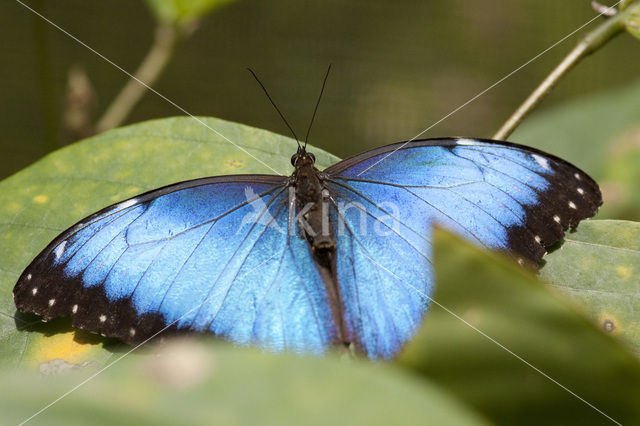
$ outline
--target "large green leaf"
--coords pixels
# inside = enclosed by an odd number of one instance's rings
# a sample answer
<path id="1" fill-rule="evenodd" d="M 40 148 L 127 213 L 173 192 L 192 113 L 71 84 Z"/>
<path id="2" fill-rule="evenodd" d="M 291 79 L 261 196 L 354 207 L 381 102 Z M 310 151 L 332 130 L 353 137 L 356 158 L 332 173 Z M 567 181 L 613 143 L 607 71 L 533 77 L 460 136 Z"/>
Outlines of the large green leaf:
<path id="1" fill-rule="evenodd" d="M 599 178 L 599 182 L 603 191 L 605 202 L 598 216 L 600 218 L 621 218 L 629 220 L 640 220 L 640 192 L 638 188 L 640 181 L 640 124 L 617 137 L 610 143 L 602 162 L 603 166 Z"/>
<path id="2" fill-rule="evenodd" d="M 346 424 L 387 425 L 391 424 L 478 425 L 487 424 L 469 409 L 434 385 L 390 366 L 327 358 L 306 358 L 291 356 L 276 356 L 219 344 L 204 345 L 201 341 L 174 341 L 160 348 L 152 357 L 129 357 L 103 372 L 31 420 L 29 424 L 57 425 L 80 424 L 104 425 L 127 424 L 171 425 L 179 424 L 226 425 L 272 424 L 277 425 L 298 424 L 313 425 Z M 0 395 L 0 424 L 18 424 L 83 381 L 90 372 L 60 375 L 43 379 L 32 374 L 14 371 L 4 375 Z"/>
<path id="3" fill-rule="evenodd" d="M 474 406 L 498 424 L 538 425 L 561 424 L 609 424 L 608 416 L 623 424 L 640 424 L 640 366 L 634 356 L 622 345 L 603 333 L 528 272 L 496 254 L 486 252 L 443 231 L 435 233 L 435 259 L 437 284 L 434 302 L 421 331 L 400 356 L 400 363 L 434 380 Z"/>
<path id="4" fill-rule="evenodd" d="M 640 311 L 640 223 L 623 221 L 600 220 L 583 222 L 579 227 L 579 231 L 567 235 L 561 247 L 545 257 L 546 263 L 541 272 L 541 277 L 566 294 L 569 299 L 580 305 L 602 330 L 625 340 L 632 348 L 635 353 L 640 357 L 640 319 L 637 315 Z"/>
<path id="5" fill-rule="evenodd" d="M 246 173 L 274 173 L 257 159 L 281 173 L 287 174 L 291 172 L 290 158 L 297 146 L 291 139 L 262 130 L 211 118 L 202 118 L 202 122 L 234 142 L 237 147 L 193 118 L 172 118 L 152 121 L 111 131 L 57 151 L 0 183 L 0 364 L 11 365 L 23 363 L 36 366 L 53 358 L 63 358 L 69 362 L 102 361 L 111 353 L 102 349 L 104 340 L 71 331 L 68 322 L 58 321 L 43 326 L 36 318 L 22 315 L 15 318 L 12 289 L 23 269 L 57 234 L 89 214 L 105 206 L 148 190 L 179 181 L 206 176 Z M 324 167 L 336 161 L 335 157 L 314 148 L 319 167 Z M 39 332 L 61 332 L 67 333 L 48 336 Z"/>

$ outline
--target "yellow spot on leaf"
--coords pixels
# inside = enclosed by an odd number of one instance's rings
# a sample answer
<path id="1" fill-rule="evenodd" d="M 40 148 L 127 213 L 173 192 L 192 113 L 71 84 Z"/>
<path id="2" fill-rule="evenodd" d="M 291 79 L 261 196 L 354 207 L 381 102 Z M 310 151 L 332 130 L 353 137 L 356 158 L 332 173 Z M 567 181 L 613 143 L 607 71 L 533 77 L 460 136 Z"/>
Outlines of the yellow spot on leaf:
<path id="1" fill-rule="evenodd" d="M 35 196 L 33 199 L 34 202 L 38 204 L 43 204 L 49 201 L 49 196 L 42 194 Z"/>
<path id="2" fill-rule="evenodd" d="M 80 218 L 87 216 L 91 212 L 87 210 L 87 206 L 83 203 L 80 203 L 74 207 L 72 211 L 75 216 L 75 217 Z"/>
<path id="3" fill-rule="evenodd" d="M 237 169 L 243 166 L 244 165 L 244 161 L 235 159 L 230 159 L 232 160 L 227 160 L 225 163 L 226 166 L 231 169 Z"/>
<path id="4" fill-rule="evenodd" d="M 62 359 L 69 363 L 77 363 L 85 361 L 87 353 L 96 345 L 88 344 L 83 344 L 79 343 L 74 340 L 75 332 L 68 332 L 40 338 L 29 358 L 31 362 L 38 365 L 56 359 Z"/>
<path id="5" fill-rule="evenodd" d="M 131 195 L 135 195 L 139 193 L 140 193 L 140 188 L 135 186 L 131 186 L 133 187 L 129 187 L 126 191 L 127 194 Z"/>
<path id="6" fill-rule="evenodd" d="M 623 279 L 627 279 L 631 278 L 631 271 L 632 273 L 631 267 L 620 265 L 616 267 L 616 271 L 619 277 Z"/>
<path id="7" fill-rule="evenodd" d="M 21 209 L 22 205 L 16 202 L 9 202 L 5 207 L 7 212 L 12 213 L 16 213 Z"/>

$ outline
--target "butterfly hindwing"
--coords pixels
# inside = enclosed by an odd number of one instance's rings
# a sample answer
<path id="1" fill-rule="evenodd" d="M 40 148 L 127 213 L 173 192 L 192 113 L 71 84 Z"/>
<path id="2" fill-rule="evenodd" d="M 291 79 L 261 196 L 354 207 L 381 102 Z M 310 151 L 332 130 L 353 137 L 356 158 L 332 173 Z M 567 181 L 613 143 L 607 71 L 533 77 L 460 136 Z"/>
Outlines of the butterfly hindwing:
<path id="1" fill-rule="evenodd" d="M 15 302 L 20 310 L 35 312 L 45 319 L 72 315 L 74 326 L 94 331 L 132 343 L 143 341 L 164 328 L 183 331 L 208 331 L 239 343 L 255 343 L 269 349 L 320 352 L 333 340 L 335 332 L 322 280 L 312 261 L 307 245 L 290 214 L 289 190 L 283 177 L 256 176 L 209 178 L 172 185 L 115 205 L 85 219 L 62 234 L 43 251 L 23 273 L 14 291 Z"/>
<path id="2" fill-rule="evenodd" d="M 427 308 L 428 302 L 433 290 L 430 242 L 425 236 L 428 232 L 428 223 L 417 226 L 402 220 L 384 200 L 388 201 L 384 194 L 378 193 L 381 197 L 374 203 L 368 196 L 337 184 L 329 184 L 333 205 L 331 219 L 336 235 L 336 267 L 344 309 L 345 320 L 352 339 L 371 358 L 391 358 L 413 334 Z"/>

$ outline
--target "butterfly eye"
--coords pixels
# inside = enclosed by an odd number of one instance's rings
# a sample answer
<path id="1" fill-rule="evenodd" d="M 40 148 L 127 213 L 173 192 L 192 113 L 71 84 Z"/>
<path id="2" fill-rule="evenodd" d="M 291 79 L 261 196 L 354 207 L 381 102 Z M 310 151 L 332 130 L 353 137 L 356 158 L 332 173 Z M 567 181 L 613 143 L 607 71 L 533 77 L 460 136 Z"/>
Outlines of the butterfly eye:
<path id="1" fill-rule="evenodd" d="M 291 158 L 291 163 L 294 167 L 295 165 L 295 164 L 298 158 L 298 154 L 294 154 Z"/>
<path id="2" fill-rule="evenodd" d="M 308 155 L 315 164 L 316 159 L 314 154 L 310 153 L 308 153 Z"/>

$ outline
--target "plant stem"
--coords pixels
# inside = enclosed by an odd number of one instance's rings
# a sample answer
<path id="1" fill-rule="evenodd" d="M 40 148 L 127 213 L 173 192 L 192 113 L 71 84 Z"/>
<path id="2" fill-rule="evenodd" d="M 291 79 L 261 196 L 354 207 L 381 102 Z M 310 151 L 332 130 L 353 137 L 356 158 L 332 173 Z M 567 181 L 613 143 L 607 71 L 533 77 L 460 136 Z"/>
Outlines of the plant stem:
<path id="1" fill-rule="evenodd" d="M 153 44 L 143 61 L 135 73 L 133 78 L 129 80 L 98 121 L 96 125 L 96 130 L 98 133 L 121 125 L 132 110 L 145 94 L 148 89 L 137 80 L 139 80 L 150 86 L 154 84 L 165 68 L 173 54 L 178 37 L 176 28 L 170 25 L 163 24 L 159 24 L 156 29 Z"/>
<path id="2" fill-rule="evenodd" d="M 580 40 L 576 46 L 561 62 L 543 81 L 508 119 L 493 137 L 493 139 L 500 140 L 506 139 L 524 119 L 542 100 L 568 72 L 584 58 L 597 50 L 624 30 L 624 18 L 628 11 L 622 11 L 607 20 L 592 31 L 588 33 Z"/>

